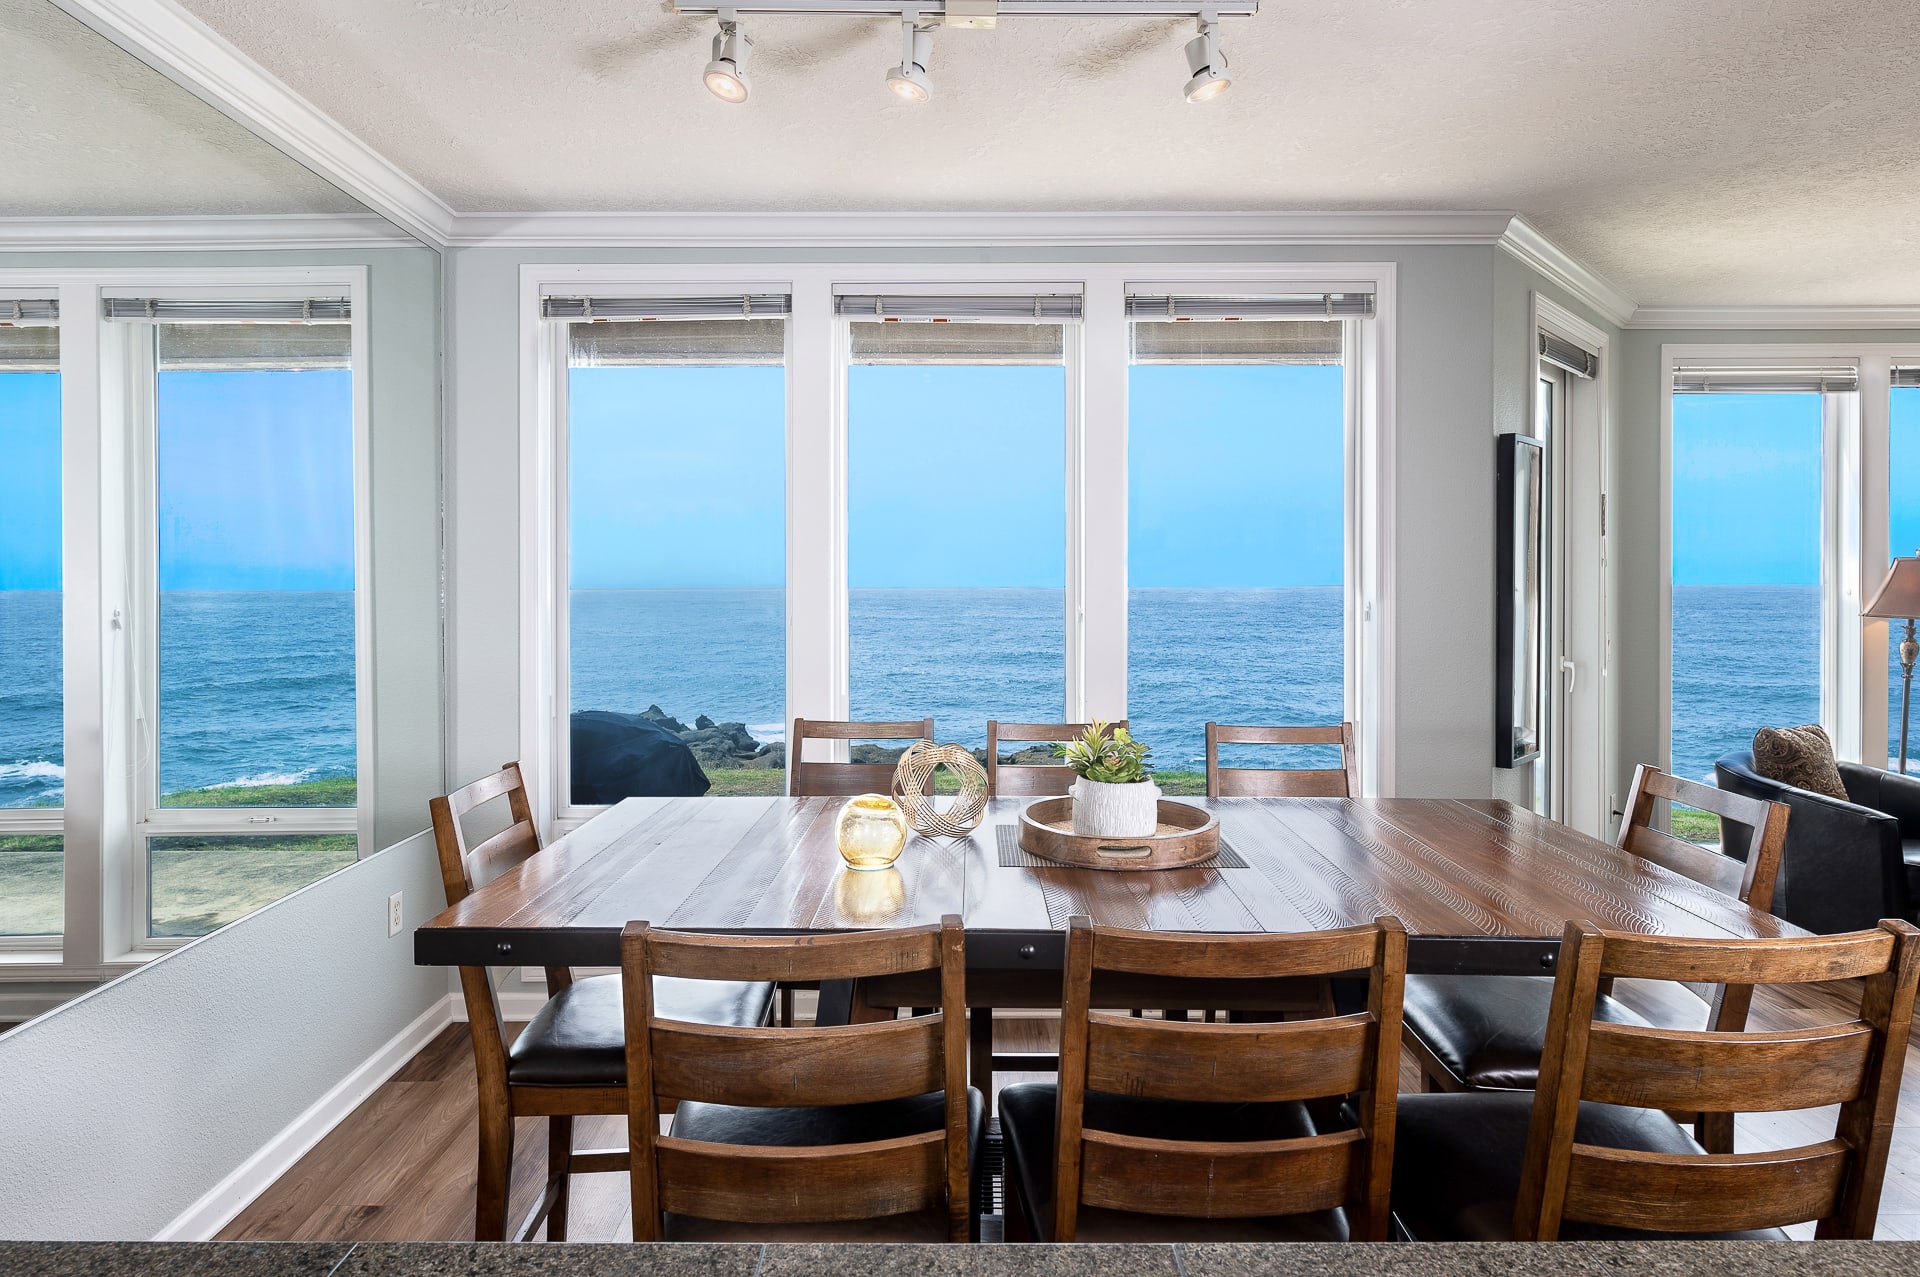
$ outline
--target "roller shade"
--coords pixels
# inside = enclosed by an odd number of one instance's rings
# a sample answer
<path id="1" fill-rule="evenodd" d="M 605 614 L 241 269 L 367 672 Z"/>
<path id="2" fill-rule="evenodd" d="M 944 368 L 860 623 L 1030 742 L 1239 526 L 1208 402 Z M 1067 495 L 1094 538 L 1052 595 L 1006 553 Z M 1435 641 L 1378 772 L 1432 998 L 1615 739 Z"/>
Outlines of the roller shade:
<path id="1" fill-rule="evenodd" d="M 848 294 L 835 297 L 835 313 L 843 318 L 892 323 L 1024 323 L 1055 324 L 1080 321 L 1084 301 L 1078 294 L 957 296 Z"/>
<path id="2" fill-rule="evenodd" d="M 59 329 L 52 325 L 13 326 L 0 326 L 0 372 L 57 372 L 59 368 Z"/>
<path id="3" fill-rule="evenodd" d="M 1138 322 L 1131 325 L 1132 361 L 1137 364 L 1323 365 L 1340 365 L 1343 361 L 1344 325 L 1337 321 L 1252 320 L 1227 323 Z"/>
<path id="4" fill-rule="evenodd" d="M 1895 387 L 1920 387 L 1920 367 L 1895 367 L 1891 373 L 1891 385 Z"/>
<path id="5" fill-rule="evenodd" d="M 57 299 L 0 299 L 0 325 L 45 324 L 57 322 L 59 315 L 59 304 Z"/>
<path id="6" fill-rule="evenodd" d="M 568 359 L 570 367 L 600 367 L 781 365 L 785 359 L 785 323 L 777 318 L 743 320 L 735 318 L 694 320 L 575 322 L 568 325 Z"/>
<path id="7" fill-rule="evenodd" d="M 298 371 L 350 368 L 351 326 L 338 323 L 174 323 L 162 323 L 157 337 L 157 366 L 164 371 Z"/>
<path id="8" fill-rule="evenodd" d="M 351 318 L 349 299 L 336 297 L 286 300 L 201 300 L 150 298 L 106 298 L 103 304 L 104 317 L 109 320 L 130 321 L 164 321 L 214 323 L 347 323 Z"/>
<path id="9" fill-rule="evenodd" d="M 1857 391 L 1860 386 L 1857 367 L 1839 364 L 1827 366 L 1776 366 L 1678 365 L 1675 370 L 1673 392 L 1677 394 L 1715 393 L 1832 393 Z"/>
<path id="10" fill-rule="evenodd" d="M 1127 296 L 1126 307 L 1128 317 L 1140 321 L 1172 321 L 1241 322 L 1258 320 L 1371 318 L 1376 311 L 1373 292 L 1343 292 L 1287 295 L 1249 296 L 1224 296 L 1140 294 Z"/>
<path id="11" fill-rule="evenodd" d="M 791 302 L 787 294 L 753 294 L 641 297 L 597 296 L 543 297 L 541 314 L 544 318 L 598 321 L 718 321 L 780 318 L 790 314 Z"/>
<path id="12" fill-rule="evenodd" d="M 1598 362 L 1597 354 L 1569 340 L 1541 329 L 1538 333 L 1538 354 L 1541 359 L 1580 377 L 1591 379 L 1595 374 Z"/>

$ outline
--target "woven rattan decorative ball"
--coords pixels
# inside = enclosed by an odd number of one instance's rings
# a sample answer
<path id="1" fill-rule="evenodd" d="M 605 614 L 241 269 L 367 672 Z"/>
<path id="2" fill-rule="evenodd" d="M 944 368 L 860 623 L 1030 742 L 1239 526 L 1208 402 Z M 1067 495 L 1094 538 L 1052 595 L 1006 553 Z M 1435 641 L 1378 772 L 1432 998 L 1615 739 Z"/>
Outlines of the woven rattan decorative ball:
<path id="1" fill-rule="evenodd" d="M 970 834 L 983 820 L 987 796 L 987 777 L 984 767 L 963 746 L 920 741 L 909 747 L 898 761 L 892 783 L 892 795 L 916 832 L 929 837 L 963 838 Z M 936 808 L 929 784 L 937 769 L 944 766 L 959 780 L 960 792 L 946 809 Z"/>

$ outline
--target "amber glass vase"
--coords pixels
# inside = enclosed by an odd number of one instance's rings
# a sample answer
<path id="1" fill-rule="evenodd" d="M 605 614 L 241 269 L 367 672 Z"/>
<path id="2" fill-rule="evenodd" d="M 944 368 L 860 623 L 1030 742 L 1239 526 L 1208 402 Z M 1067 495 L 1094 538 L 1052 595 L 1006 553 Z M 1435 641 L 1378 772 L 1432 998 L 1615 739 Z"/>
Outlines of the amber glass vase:
<path id="1" fill-rule="evenodd" d="M 909 828 L 904 812 L 889 796 L 876 794 L 863 794 L 850 799 L 841 809 L 835 825 L 836 846 L 849 868 L 865 871 L 883 870 L 892 866 L 904 847 Z"/>

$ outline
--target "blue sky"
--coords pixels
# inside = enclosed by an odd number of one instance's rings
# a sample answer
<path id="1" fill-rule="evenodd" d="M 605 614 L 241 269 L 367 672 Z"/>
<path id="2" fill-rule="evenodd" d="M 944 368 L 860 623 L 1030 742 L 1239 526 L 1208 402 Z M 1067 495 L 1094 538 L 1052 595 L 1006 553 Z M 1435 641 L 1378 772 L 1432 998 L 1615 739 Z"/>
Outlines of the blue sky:
<path id="1" fill-rule="evenodd" d="M 1058 368 L 856 367 L 850 370 L 850 580 L 860 586 L 1060 586 L 1064 580 L 1063 373 Z M 571 374 L 573 583 L 578 588 L 778 586 L 784 577 L 784 384 L 780 368 L 581 370 Z M 1136 367 L 1130 384 L 1130 578 L 1136 586 L 1326 585 L 1340 581 L 1340 377 L 1337 368 Z M 162 377 L 161 481 L 163 589 L 339 589 L 352 585 L 350 379 L 346 371 L 289 373 L 169 372 Z M 1817 396 L 1679 396 L 1674 408 L 1674 582 L 1681 584 L 1817 583 L 1821 411 Z M 55 374 L 0 375 L 0 589 L 57 589 L 60 574 L 58 392 Z M 1920 550 L 1920 388 L 1893 392 L 1893 552 Z"/>

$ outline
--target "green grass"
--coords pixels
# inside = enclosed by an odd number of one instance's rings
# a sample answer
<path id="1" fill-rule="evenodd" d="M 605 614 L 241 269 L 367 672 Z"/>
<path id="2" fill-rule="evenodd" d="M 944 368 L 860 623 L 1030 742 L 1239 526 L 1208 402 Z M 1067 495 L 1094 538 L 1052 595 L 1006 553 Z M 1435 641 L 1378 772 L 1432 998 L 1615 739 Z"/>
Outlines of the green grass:
<path id="1" fill-rule="evenodd" d="M 64 919 L 62 838 L 58 835 L 0 835 L 0 935 L 14 936 L 59 934 Z"/>
<path id="2" fill-rule="evenodd" d="M 258 786 L 230 786 L 182 791 L 162 796 L 162 808 L 230 807 L 352 807 L 357 802 L 357 780 L 351 776 L 291 784 Z"/>
<path id="3" fill-rule="evenodd" d="M 1669 829 L 1674 836 L 1689 842 L 1717 844 L 1722 840 L 1718 817 L 1710 813 L 1672 805 L 1669 815 Z"/>

